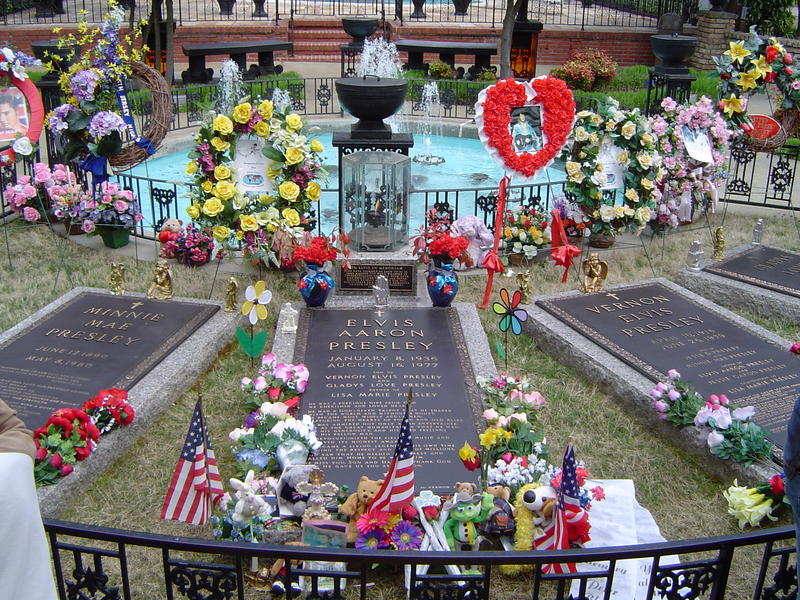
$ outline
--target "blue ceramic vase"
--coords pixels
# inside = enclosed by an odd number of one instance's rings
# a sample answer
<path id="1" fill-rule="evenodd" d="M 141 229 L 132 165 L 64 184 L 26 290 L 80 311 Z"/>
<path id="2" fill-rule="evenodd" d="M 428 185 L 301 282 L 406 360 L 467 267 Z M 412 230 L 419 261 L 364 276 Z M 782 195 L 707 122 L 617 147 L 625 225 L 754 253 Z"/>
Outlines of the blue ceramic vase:
<path id="1" fill-rule="evenodd" d="M 427 286 L 430 299 L 435 307 L 449 307 L 458 290 L 459 285 L 457 275 L 454 270 L 452 262 L 446 262 L 436 259 L 433 266 L 428 273 L 427 278 Z"/>
<path id="2" fill-rule="evenodd" d="M 324 306 L 330 292 L 335 286 L 335 281 L 329 274 L 321 270 L 323 266 L 313 263 L 306 264 L 307 272 L 298 280 L 298 289 L 305 302 L 308 307 L 320 307 Z"/>

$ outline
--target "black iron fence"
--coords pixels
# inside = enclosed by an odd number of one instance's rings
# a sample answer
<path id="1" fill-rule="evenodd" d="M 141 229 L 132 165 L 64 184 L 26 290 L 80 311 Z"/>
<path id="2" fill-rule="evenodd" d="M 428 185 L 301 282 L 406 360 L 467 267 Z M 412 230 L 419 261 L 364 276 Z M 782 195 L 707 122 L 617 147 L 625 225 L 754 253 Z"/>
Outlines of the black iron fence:
<path id="1" fill-rule="evenodd" d="M 793 526 L 747 532 L 740 535 L 623 547 L 561 551 L 511 552 L 435 552 L 332 549 L 297 546 L 274 546 L 179 537 L 46 520 L 44 525 L 50 541 L 60 600 L 79 598 L 199 598 L 219 600 L 243 600 L 250 592 L 245 581 L 254 556 L 264 565 L 281 558 L 286 564 L 284 573 L 276 579 L 285 587 L 287 599 L 300 596 L 293 588 L 306 590 L 311 598 L 367 598 L 377 572 L 373 565 L 404 568 L 410 599 L 447 599 L 472 600 L 503 597 L 511 586 L 535 599 L 588 599 L 587 590 L 593 590 L 593 598 L 610 598 L 615 580 L 625 569 L 636 568 L 649 599 L 661 595 L 669 600 L 722 599 L 788 600 L 797 596 L 796 558 L 793 542 L 795 534 Z M 505 590 L 497 590 L 498 580 L 494 574 L 501 565 L 525 565 L 534 575 L 529 579 L 504 581 Z M 567 561 L 578 564 L 579 573 L 542 574 L 542 566 Z M 475 575 L 443 570 L 448 565 L 477 565 Z M 399 587 L 403 578 L 399 576 L 390 581 Z M 673 558 L 680 555 L 680 564 Z"/>
<path id="2" fill-rule="evenodd" d="M 268 23 L 288 19 L 291 28 L 293 19 L 301 17 L 319 17 L 366 16 L 414 22 L 458 22 L 501 26 L 507 0 L 424 0 L 421 12 L 416 12 L 412 0 L 265 0 L 258 0 L 260 11 L 254 0 L 174 0 L 174 15 L 177 23 L 239 21 Z M 696 13 L 698 0 L 529 0 L 528 17 L 550 25 L 644 28 L 655 27 L 658 17 L 667 12 L 676 12 L 689 21 Z M 107 0 L 0 0 L 0 16 L 3 25 L 36 24 L 66 24 L 78 22 L 83 14 L 89 22 L 99 22 L 107 10 Z M 150 2 L 126 0 L 119 3 L 131 13 L 134 21 L 149 17 Z M 411 19 L 412 13 L 426 16 Z"/>

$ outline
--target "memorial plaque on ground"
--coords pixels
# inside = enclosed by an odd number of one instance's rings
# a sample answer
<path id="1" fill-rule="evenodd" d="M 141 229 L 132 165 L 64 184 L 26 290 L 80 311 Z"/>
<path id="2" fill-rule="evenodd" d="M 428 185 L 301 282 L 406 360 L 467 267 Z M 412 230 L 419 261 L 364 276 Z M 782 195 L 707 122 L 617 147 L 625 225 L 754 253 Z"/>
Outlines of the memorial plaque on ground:
<path id="1" fill-rule="evenodd" d="M 465 470 L 456 453 L 465 441 L 476 440 L 475 422 L 480 400 L 475 393 L 474 379 L 465 341 L 455 309 L 412 308 L 408 309 L 345 309 L 303 310 L 295 350 L 295 362 L 304 362 L 312 373 L 301 403 L 301 412 L 312 417 L 323 445 L 313 461 L 324 470 L 327 480 L 354 487 L 362 474 L 374 479 L 380 479 L 388 468 L 396 444 L 409 386 L 413 386 L 414 400 L 410 415 L 416 467 L 415 478 L 417 489 L 430 489 L 440 492 L 448 491 L 455 479 L 470 480 L 472 474 Z"/>
<path id="2" fill-rule="evenodd" d="M 703 270 L 711 273 L 800 298 L 800 254 L 766 246 L 756 246 L 732 257 L 707 267 Z"/>
<path id="3" fill-rule="evenodd" d="M 216 312 L 219 308 L 214 305 L 172 301 L 164 302 L 129 296 L 120 296 L 91 292 L 82 292 L 57 308 L 46 318 L 0 345 L 0 397 L 17 411 L 28 427 L 36 428 L 44 424 L 52 411 L 58 408 L 79 406 L 99 390 L 114 387 L 129 389 Z"/>
<path id="4" fill-rule="evenodd" d="M 378 275 L 384 275 L 387 279 L 390 291 L 402 295 L 415 295 L 417 291 L 417 275 L 416 260 L 379 262 L 350 259 L 350 269 L 344 271 L 339 264 L 338 271 L 339 293 L 345 294 L 352 293 L 371 293 Z"/>
<path id="5" fill-rule="evenodd" d="M 784 446 L 786 425 L 800 388 L 800 372 L 796 358 L 785 348 L 780 348 L 742 328 L 719 313 L 711 311 L 688 296 L 657 282 L 616 288 L 607 292 L 541 300 L 536 304 L 655 382 L 666 379 L 667 370 L 675 369 L 705 397 L 713 393 L 726 395 L 738 406 L 755 406 L 756 422 L 771 432 L 771 437 L 780 448 Z"/>

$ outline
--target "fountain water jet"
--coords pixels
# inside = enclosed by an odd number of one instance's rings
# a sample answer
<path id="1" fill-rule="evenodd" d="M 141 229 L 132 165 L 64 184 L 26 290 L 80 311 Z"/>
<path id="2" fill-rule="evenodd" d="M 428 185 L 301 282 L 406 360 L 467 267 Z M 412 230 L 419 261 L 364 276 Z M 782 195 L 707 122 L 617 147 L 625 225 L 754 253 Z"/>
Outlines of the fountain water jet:
<path id="1" fill-rule="evenodd" d="M 215 99 L 215 110 L 219 113 L 229 115 L 235 107 L 247 93 L 246 87 L 243 85 L 241 73 L 237 64 L 232 60 L 228 60 L 224 62 L 220 72 L 220 78 Z"/>
<path id="2" fill-rule="evenodd" d="M 424 114 L 420 122 L 419 132 L 423 137 L 423 152 L 416 155 L 413 159 L 415 162 L 427 165 L 439 165 L 445 162 L 444 157 L 433 154 L 431 136 L 434 135 L 441 135 L 441 107 L 438 86 L 436 82 L 429 82 L 423 87 L 421 103 L 422 109 Z"/>

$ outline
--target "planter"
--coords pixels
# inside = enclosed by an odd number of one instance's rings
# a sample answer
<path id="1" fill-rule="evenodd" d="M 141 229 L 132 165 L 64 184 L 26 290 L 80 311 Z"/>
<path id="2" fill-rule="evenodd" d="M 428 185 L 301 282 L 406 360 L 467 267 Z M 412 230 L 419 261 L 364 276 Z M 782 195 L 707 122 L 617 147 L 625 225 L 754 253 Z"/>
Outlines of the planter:
<path id="1" fill-rule="evenodd" d="M 329 274 L 321 270 L 321 265 L 308 263 L 306 274 L 302 276 L 298 282 L 298 288 L 303 299 L 308 307 L 324 307 L 326 301 L 331 291 L 335 286 L 335 282 Z"/>
<path id="2" fill-rule="evenodd" d="M 345 17 L 341 19 L 343 28 L 347 34 L 353 38 L 349 45 L 355 47 L 363 47 L 366 38 L 375 33 L 379 24 L 379 20 L 375 18 L 353 17 Z"/>
<path id="3" fill-rule="evenodd" d="M 423 9 L 425 4 L 425 0 L 412 0 L 414 8 L 414 10 L 410 16 L 410 18 L 415 19 L 422 19 L 426 18 L 426 14 Z"/>
<path id="4" fill-rule="evenodd" d="M 130 234 L 130 230 L 123 227 L 109 226 L 98 225 L 96 229 L 106 247 L 114 249 L 120 248 L 126 246 L 129 242 Z"/>
<path id="5" fill-rule="evenodd" d="M 335 80 L 335 87 L 341 106 L 353 116 L 359 119 L 357 123 L 351 126 L 351 132 L 363 138 L 376 139 L 391 139 L 391 128 L 382 121 L 396 113 L 402 108 L 405 101 L 408 84 L 408 80 L 391 78 L 382 78 L 371 75 L 367 75 L 362 78 L 342 78 Z"/>
<path id="6" fill-rule="evenodd" d="M 264 9 L 264 7 L 266 0 L 253 0 L 254 8 L 254 12 L 250 15 L 254 18 L 261 17 L 268 17 L 268 13 Z"/>
<path id="7" fill-rule="evenodd" d="M 229 16 L 233 14 L 233 9 L 236 0 L 217 0 L 219 7 L 220 11 L 220 15 L 225 16 Z"/>
<path id="8" fill-rule="evenodd" d="M 613 246 L 615 242 L 615 236 L 611 234 L 597 233 L 593 233 L 589 239 L 589 246 L 596 248 L 609 248 Z"/>
<path id="9" fill-rule="evenodd" d="M 467 10 L 470 4 L 471 0 L 452 0 L 455 10 L 455 16 L 467 16 Z"/>
<path id="10" fill-rule="evenodd" d="M 693 54 L 697 44 L 697 38 L 693 36 L 660 34 L 650 37 L 653 54 L 664 63 L 656 67 L 656 71 L 668 73 L 682 73 L 687 70 L 685 64 Z"/>
<path id="11" fill-rule="evenodd" d="M 454 272 L 452 262 L 441 262 L 435 259 L 435 265 L 429 272 L 427 276 L 427 285 L 428 293 L 434 307 L 449 307 L 456 295 L 459 286 L 457 274 Z"/>
<path id="12" fill-rule="evenodd" d="M 66 232 L 68 236 L 84 235 L 85 233 L 82 227 L 82 223 L 73 221 L 68 218 L 63 220 L 63 224 Z"/>

